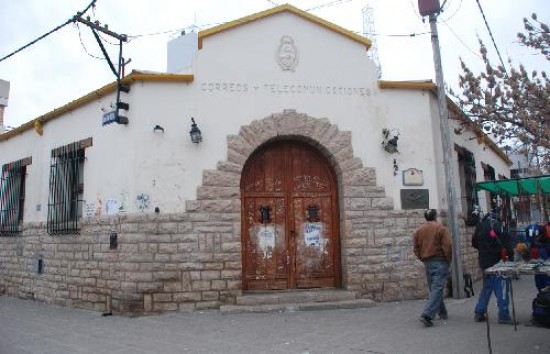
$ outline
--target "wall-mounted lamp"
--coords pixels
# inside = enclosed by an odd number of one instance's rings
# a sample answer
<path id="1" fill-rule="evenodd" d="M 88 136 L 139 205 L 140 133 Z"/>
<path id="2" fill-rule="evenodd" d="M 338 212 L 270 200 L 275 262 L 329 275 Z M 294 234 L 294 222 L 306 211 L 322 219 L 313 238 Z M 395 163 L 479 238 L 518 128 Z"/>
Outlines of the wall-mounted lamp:
<path id="1" fill-rule="evenodd" d="M 194 118 L 191 118 L 192 123 L 190 133 L 191 140 L 192 142 L 197 144 L 201 142 L 202 141 L 202 137 L 200 129 L 198 128 L 196 123 L 195 122 Z"/>
<path id="2" fill-rule="evenodd" d="M 382 147 L 383 147 L 385 151 L 391 154 L 398 153 L 400 152 L 397 150 L 398 140 L 399 133 L 394 130 L 384 129 L 382 130 L 383 138 Z"/>
<path id="3" fill-rule="evenodd" d="M 164 128 L 161 126 L 157 124 L 157 125 L 154 126 L 153 131 L 156 132 L 163 132 L 164 134 Z"/>

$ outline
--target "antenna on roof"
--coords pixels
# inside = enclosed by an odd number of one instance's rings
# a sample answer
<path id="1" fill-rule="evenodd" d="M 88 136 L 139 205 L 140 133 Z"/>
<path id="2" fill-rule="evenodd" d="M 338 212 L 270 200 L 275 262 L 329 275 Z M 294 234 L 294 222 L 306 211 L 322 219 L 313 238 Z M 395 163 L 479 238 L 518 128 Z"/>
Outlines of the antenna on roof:
<path id="1" fill-rule="evenodd" d="M 369 58 L 373 61 L 377 69 L 378 78 L 381 78 L 382 74 L 381 66 L 378 55 L 378 50 L 377 41 L 375 37 L 376 32 L 374 18 L 374 8 L 370 4 L 374 0 L 368 0 L 362 10 L 363 16 L 363 36 L 371 39 L 372 45 L 369 49 L 367 53 Z"/>

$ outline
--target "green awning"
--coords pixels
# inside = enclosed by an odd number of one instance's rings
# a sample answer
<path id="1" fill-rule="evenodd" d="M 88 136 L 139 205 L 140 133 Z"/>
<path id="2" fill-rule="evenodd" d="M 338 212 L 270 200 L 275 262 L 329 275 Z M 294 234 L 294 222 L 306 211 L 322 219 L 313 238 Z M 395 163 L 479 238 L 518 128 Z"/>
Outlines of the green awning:
<path id="1" fill-rule="evenodd" d="M 495 181 L 487 181 L 476 183 L 476 190 L 486 190 L 493 193 L 511 196 L 536 194 L 539 189 L 544 193 L 550 193 L 550 175 L 546 175 L 544 176 L 530 177 L 515 179 L 507 179 Z"/>

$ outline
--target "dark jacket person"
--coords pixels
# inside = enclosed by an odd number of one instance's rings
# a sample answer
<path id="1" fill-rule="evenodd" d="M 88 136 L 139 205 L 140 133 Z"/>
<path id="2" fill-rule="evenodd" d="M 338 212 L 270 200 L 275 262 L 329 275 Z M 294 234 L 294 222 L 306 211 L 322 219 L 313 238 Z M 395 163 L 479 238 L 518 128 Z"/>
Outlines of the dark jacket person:
<path id="1" fill-rule="evenodd" d="M 476 227 L 472 240 L 472 246 L 478 250 L 479 266 L 484 270 L 498 263 L 505 254 L 511 255 L 512 251 L 509 239 L 503 230 L 503 227 L 495 212 L 489 212 Z M 486 315 L 487 309 L 492 292 L 494 292 L 497 299 L 497 304 L 499 311 L 498 316 L 500 324 L 513 324 L 508 310 L 510 281 L 509 277 L 498 276 L 494 274 L 483 273 L 483 287 L 479 295 L 478 301 L 474 313 L 474 318 L 476 322 L 481 322 L 486 321 Z"/>

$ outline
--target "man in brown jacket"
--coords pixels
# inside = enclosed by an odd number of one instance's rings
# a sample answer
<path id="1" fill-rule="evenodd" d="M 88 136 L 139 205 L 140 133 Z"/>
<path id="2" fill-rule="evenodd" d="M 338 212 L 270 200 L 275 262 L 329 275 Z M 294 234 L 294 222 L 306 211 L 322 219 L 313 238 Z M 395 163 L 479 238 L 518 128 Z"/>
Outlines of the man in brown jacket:
<path id="1" fill-rule="evenodd" d="M 426 277 L 429 290 L 429 296 L 425 304 L 420 320 L 426 327 L 434 326 L 432 320 L 438 312 L 441 319 L 447 319 L 448 315 L 443 299 L 443 292 L 449 272 L 449 269 L 452 258 L 452 243 L 450 235 L 447 229 L 440 223 L 436 221 L 437 213 L 435 209 L 429 209 L 425 211 L 424 215 L 427 222 L 421 225 L 414 233 L 414 254 L 425 264 Z"/>

